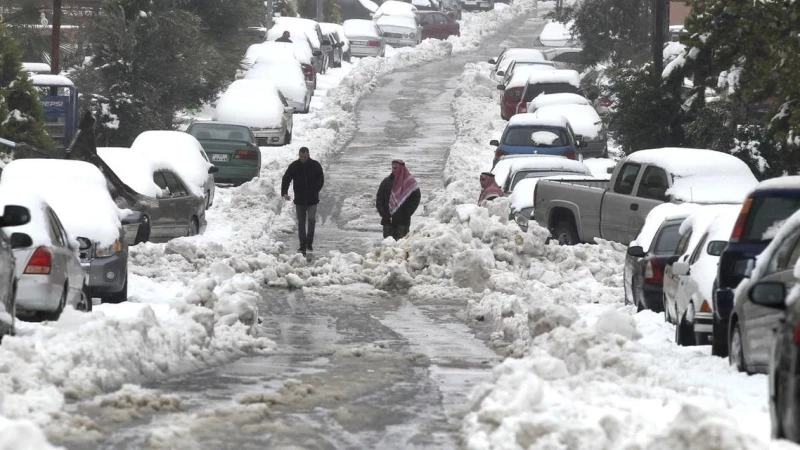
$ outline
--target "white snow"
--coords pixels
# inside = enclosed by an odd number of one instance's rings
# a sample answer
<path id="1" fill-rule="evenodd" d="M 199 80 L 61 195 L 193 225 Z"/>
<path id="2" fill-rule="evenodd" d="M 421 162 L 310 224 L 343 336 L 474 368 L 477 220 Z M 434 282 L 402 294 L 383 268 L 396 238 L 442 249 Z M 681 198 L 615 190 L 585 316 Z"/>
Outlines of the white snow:
<path id="1" fill-rule="evenodd" d="M 535 146 L 550 146 L 559 139 L 559 135 L 548 131 L 537 131 L 531 134 L 531 138 Z"/>
<path id="2" fill-rule="evenodd" d="M 51 86 L 70 87 L 74 87 L 74 83 L 68 78 L 62 75 L 47 74 L 35 73 L 31 73 L 30 77 L 34 85 L 39 86 Z"/>
<path id="3" fill-rule="evenodd" d="M 203 187 L 209 177 L 209 168 L 213 166 L 206 160 L 203 148 L 194 136 L 180 131 L 156 130 L 143 132 L 135 139 L 130 148 L 132 152 L 139 153 L 149 159 L 155 169 L 168 169 L 178 174 L 186 183 L 188 188 L 194 195 L 202 197 L 204 193 Z M 240 80 L 233 83 L 239 83 L 245 80 Z"/>
<path id="4" fill-rule="evenodd" d="M 502 158 L 497 162 L 492 171 L 495 175 L 495 182 L 502 187 L 509 175 L 521 170 L 554 171 L 574 172 L 572 173 L 591 175 L 590 169 L 584 163 L 563 157 L 544 155 L 509 155 Z"/>
<path id="5" fill-rule="evenodd" d="M 298 17 L 275 17 L 275 26 L 268 31 L 271 32 L 276 32 L 280 31 L 281 35 L 284 30 L 290 31 L 290 35 L 299 34 L 305 35 L 311 44 L 316 49 L 322 48 L 317 31 L 319 26 L 316 21 Z"/>
<path id="6" fill-rule="evenodd" d="M 126 214 L 116 206 L 109 193 L 106 180 L 98 168 L 88 163 L 80 161 L 47 159 L 22 159 L 10 162 L 3 170 L 0 187 L 40 195 L 56 213 L 72 239 L 79 237 L 86 237 L 102 246 L 112 245 L 119 237 L 121 226 L 120 218 Z"/>
<path id="7" fill-rule="evenodd" d="M 350 39 L 361 37 L 372 37 L 379 38 L 379 31 L 377 30 L 375 22 L 370 20 L 356 19 L 351 19 L 344 21 L 343 26 L 346 36 Z"/>
<path id="8" fill-rule="evenodd" d="M 350 47 L 349 41 L 346 36 L 344 30 L 343 26 L 339 24 L 319 22 L 322 32 L 326 34 L 335 33 L 338 37 L 344 44 L 342 49 L 345 53 Z M 374 4 L 377 10 L 377 5 L 369 0 L 364 0 Z"/>
<path id="9" fill-rule="evenodd" d="M 404 1 L 388 0 L 380 5 L 378 9 L 374 12 L 373 19 L 377 20 L 379 18 L 383 16 L 398 16 L 407 17 L 413 20 L 415 19 L 414 11 L 416 11 L 416 7 L 410 3 L 402 2 Z"/>
<path id="10" fill-rule="evenodd" d="M 379 8 L 378 4 L 377 4 L 371 0 L 359 0 L 360 3 L 369 11 L 373 13 L 375 13 L 378 9 Z"/>
<path id="11" fill-rule="evenodd" d="M 800 189 L 800 176 L 794 175 L 796 176 L 785 176 L 777 177 L 766 180 L 760 182 L 754 190 L 769 189 Z"/>
<path id="12" fill-rule="evenodd" d="M 630 242 L 630 247 L 637 246 L 641 246 L 646 253 L 650 248 L 656 233 L 663 222 L 670 220 L 682 218 L 685 219 L 697 210 L 701 206 L 691 203 L 681 203 L 679 204 L 667 202 L 659 205 L 654 208 L 648 213 L 643 226 L 636 238 Z"/>
<path id="13" fill-rule="evenodd" d="M 157 186 L 153 180 L 153 173 L 157 170 L 154 165 L 147 156 L 127 148 L 111 147 L 97 147 L 97 153 L 122 181 L 138 193 L 155 198 L 161 196 L 161 189 Z"/>
<path id="14" fill-rule="evenodd" d="M 544 46 L 553 47 L 562 47 L 568 45 L 570 41 L 574 39 L 573 34 L 569 29 L 574 25 L 571 22 L 566 24 L 558 22 L 551 22 L 546 24 L 541 33 L 539 39 Z"/>
<path id="15" fill-rule="evenodd" d="M 505 71 L 515 59 L 546 61 L 543 54 L 540 50 L 528 48 L 510 48 L 503 53 L 502 58 L 497 66 L 497 71 Z"/>
<path id="16" fill-rule="evenodd" d="M 378 18 L 375 21 L 379 28 L 386 26 L 405 28 L 410 30 L 415 31 L 417 26 L 415 19 L 411 17 L 400 15 L 383 15 Z"/>
<path id="17" fill-rule="evenodd" d="M 277 87 L 287 100 L 290 100 L 299 104 L 304 104 L 308 88 L 300 65 L 297 60 L 289 60 L 277 61 L 269 59 L 264 60 L 261 56 L 255 64 L 245 75 L 244 79 L 265 80 L 271 82 Z"/>
<path id="18" fill-rule="evenodd" d="M 290 55 L 303 64 L 312 64 L 312 54 L 311 50 L 305 42 L 299 39 L 290 43 L 272 41 L 251 45 L 248 49 L 242 63 L 243 67 L 246 69 L 250 68 L 258 59 L 263 57 L 279 59 L 288 59 Z"/>
<path id="19" fill-rule="evenodd" d="M 259 79 L 244 79 L 233 82 L 218 101 L 213 119 L 219 121 L 241 123 L 253 128 L 281 128 L 284 110 L 283 105 L 278 95 L 278 88 L 270 81 Z"/>
<path id="20" fill-rule="evenodd" d="M 528 105 L 528 112 L 534 112 L 538 109 L 548 106 L 559 105 L 591 105 L 590 101 L 581 95 L 572 93 L 557 93 L 555 94 L 542 94 L 533 99 Z"/>
<path id="21" fill-rule="evenodd" d="M 52 242 L 50 236 L 49 228 L 44 215 L 47 204 L 42 197 L 36 194 L 18 190 L 14 186 L 0 185 L 0 212 L 8 205 L 16 205 L 28 208 L 30 212 L 30 222 L 24 225 L 3 228 L 3 233 L 10 237 L 14 233 L 24 233 L 31 237 L 33 242 L 31 247 L 46 246 L 50 246 Z M 0 310 L 4 309 L 4 305 L 0 305 Z"/>
<path id="22" fill-rule="evenodd" d="M 563 116 L 555 116 L 541 117 L 531 113 L 523 113 L 512 116 L 508 122 L 508 126 L 541 126 L 565 128 L 568 122 Z"/>
<path id="23" fill-rule="evenodd" d="M 535 110 L 535 115 L 544 118 L 561 116 L 567 119 L 576 135 L 580 135 L 589 140 L 594 140 L 598 139 L 603 127 L 602 121 L 593 106 L 585 104 L 581 105 L 575 104 L 552 104 L 552 105 L 541 107 Z"/>
<path id="24" fill-rule="evenodd" d="M 580 88 L 580 76 L 578 72 L 574 70 L 559 69 L 559 70 L 542 71 L 538 70 L 530 73 L 528 79 L 528 84 L 553 83 L 560 83 L 569 84 L 577 88 Z"/>

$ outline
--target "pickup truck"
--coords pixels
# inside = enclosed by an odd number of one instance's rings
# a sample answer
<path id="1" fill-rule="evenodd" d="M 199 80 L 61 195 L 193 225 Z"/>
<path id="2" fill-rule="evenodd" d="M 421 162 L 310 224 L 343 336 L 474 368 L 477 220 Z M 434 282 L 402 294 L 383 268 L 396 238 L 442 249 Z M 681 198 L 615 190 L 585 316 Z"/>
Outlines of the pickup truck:
<path id="1" fill-rule="evenodd" d="M 637 235 L 651 209 L 663 202 L 713 204 L 739 204 L 757 184 L 757 180 L 745 163 L 733 156 L 711 150 L 680 148 L 662 148 L 636 152 L 620 161 L 614 169 L 610 181 L 589 177 L 581 180 L 540 180 L 534 192 L 534 218 L 540 225 L 549 229 L 553 238 L 562 244 L 571 245 L 583 242 L 594 242 L 596 237 L 628 245 Z"/>

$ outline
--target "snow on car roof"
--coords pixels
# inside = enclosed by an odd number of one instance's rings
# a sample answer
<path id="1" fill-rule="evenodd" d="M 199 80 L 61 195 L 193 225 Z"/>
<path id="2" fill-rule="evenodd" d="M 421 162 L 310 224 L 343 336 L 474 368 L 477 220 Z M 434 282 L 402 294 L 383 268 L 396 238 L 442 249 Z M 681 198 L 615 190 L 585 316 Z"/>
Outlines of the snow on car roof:
<path id="1" fill-rule="evenodd" d="M 794 175 L 796 176 L 784 176 L 768 179 L 763 181 L 759 183 L 755 189 L 755 191 L 761 190 L 772 189 L 800 189 L 800 176 Z"/>
<path id="2" fill-rule="evenodd" d="M 321 46 L 316 28 L 318 24 L 314 20 L 296 17 L 275 17 L 275 26 L 269 31 L 281 29 L 281 34 L 285 31 L 290 31 L 290 40 L 293 36 L 294 32 L 304 33 L 314 48 L 320 48 Z"/>
<path id="3" fill-rule="evenodd" d="M 282 60 L 288 59 L 290 56 L 303 64 L 311 64 L 312 57 L 311 50 L 307 45 L 301 42 L 295 43 L 288 43 L 270 41 L 251 45 L 248 49 L 243 59 L 242 64 L 245 68 L 252 66 L 260 57 L 272 58 Z"/>
<path id="4" fill-rule="evenodd" d="M 40 195 L 56 213 L 71 237 L 86 237 L 102 246 L 108 246 L 114 243 L 119 237 L 121 225 L 120 219 L 127 213 L 117 207 L 110 195 L 105 178 L 98 168 L 87 162 L 71 160 L 43 159 L 23 159 L 10 162 L 3 170 L 0 185 L 22 192 Z"/>
<path id="5" fill-rule="evenodd" d="M 536 110 L 535 115 L 545 118 L 561 116 L 567 119 L 575 133 L 591 140 L 597 139 L 602 129 L 602 121 L 593 106 L 584 104 L 583 105 L 571 104 L 555 104 L 543 107 Z"/>
<path id="6" fill-rule="evenodd" d="M 70 87 L 74 87 L 74 83 L 68 78 L 64 76 L 60 75 L 48 74 L 34 73 L 30 73 L 30 77 L 34 85 L 39 86 L 53 86 Z"/>
<path id="7" fill-rule="evenodd" d="M 208 178 L 208 170 L 212 166 L 203 156 L 204 152 L 202 147 L 195 137 L 185 132 L 166 130 L 153 130 L 143 132 L 137 136 L 131 146 L 131 151 L 138 152 L 148 157 L 156 169 L 168 169 L 178 174 L 186 183 L 188 188 L 195 196 L 204 196 L 203 187 Z M 233 83 L 237 83 L 244 80 L 240 80 Z"/>
<path id="8" fill-rule="evenodd" d="M 122 181 L 138 193 L 154 198 L 160 196 L 161 190 L 153 180 L 153 173 L 157 170 L 149 157 L 138 152 L 133 151 L 129 148 L 117 147 L 97 147 L 97 153 Z"/>
<path id="9" fill-rule="evenodd" d="M 511 78 L 506 86 L 506 89 L 520 87 L 524 87 L 528 82 L 529 77 L 532 72 L 541 71 L 552 71 L 553 67 L 548 65 L 536 64 L 531 65 L 526 65 L 516 68 Z"/>
<path id="10" fill-rule="evenodd" d="M 524 155 L 523 157 L 511 158 L 502 158 L 497 162 L 492 171 L 495 175 L 495 179 L 498 185 L 502 186 L 510 175 L 521 170 L 533 170 L 574 172 L 572 173 L 591 175 L 591 171 L 586 165 L 579 161 L 572 160 L 561 156 L 543 155 Z"/>
<path id="11" fill-rule="evenodd" d="M 355 19 L 345 20 L 343 24 L 346 36 L 351 37 L 379 37 L 375 22 L 371 20 Z"/>
<path id="12" fill-rule="evenodd" d="M 578 72 L 574 70 L 563 70 L 535 71 L 529 73 L 528 84 L 553 83 L 564 83 L 569 84 L 575 87 L 580 87 L 580 76 Z"/>
<path id="13" fill-rule="evenodd" d="M 232 83 L 217 103 L 213 116 L 213 120 L 242 123 L 251 127 L 273 128 L 281 126 L 283 115 L 283 105 L 278 95 L 278 89 L 271 81 L 252 79 L 242 79 Z"/>
<path id="14" fill-rule="evenodd" d="M 281 61 L 269 60 L 264 61 L 260 57 L 254 66 L 245 74 L 244 78 L 249 79 L 266 80 L 274 83 L 285 97 L 299 103 L 304 103 L 308 88 L 305 81 L 305 77 L 299 64 L 296 60 L 294 62 L 285 60 Z"/>
<path id="15" fill-rule="evenodd" d="M 28 208 L 30 213 L 30 220 L 27 224 L 13 227 L 4 227 L 3 231 L 8 237 L 13 233 L 24 233 L 31 237 L 33 242 L 31 247 L 50 246 L 52 243 L 44 213 L 47 205 L 46 201 L 39 195 L 33 192 L 22 191 L 13 186 L 8 186 L 0 184 L 0 212 L 7 206 L 12 205 L 22 206 Z"/>
<path id="16" fill-rule="evenodd" d="M 296 58 L 305 64 L 310 64 L 313 56 L 313 48 L 314 46 L 307 33 L 288 30 L 291 34 L 290 39 L 292 43 L 280 42 L 275 41 L 282 36 L 284 29 L 276 26 L 268 31 L 267 36 L 267 41 L 262 44 L 281 45 L 290 45 L 294 51 Z"/>
<path id="17" fill-rule="evenodd" d="M 540 178 L 526 178 L 521 180 L 517 183 L 509 197 L 509 202 L 512 212 L 516 212 L 526 208 L 534 207 L 534 193 L 536 184 Z"/>
<path id="18" fill-rule="evenodd" d="M 507 125 L 508 127 L 513 126 L 529 126 L 534 125 L 565 128 L 568 122 L 566 118 L 560 116 L 540 117 L 532 113 L 523 113 L 512 116 Z"/>
<path id="19" fill-rule="evenodd" d="M 336 33 L 340 39 L 346 39 L 343 26 L 339 24 L 321 22 L 319 24 L 323 32 L 327 34 L 330 33 Z"/>
<path id="20" fill-rule="evenodd" d="M 372 13 L 375 13 L 378 9 L 379 8 L 378 4 L 377 4 L 371 0 L 359 0 L 360 4 L 366 8 L 366 9 Z"/>
<path id="21" fill-rule="evenodd" d="M 570 30 L 572 24 L 571 22 L 566 24 L 559 22 L 549 22 L 544 27 L 540 34 L 539 38 L 543 45 L 548 46 L 561 46 L 566 45 L 569 41 L 573 39 L 573 34 Z"/>
<path id="22" fill-rule="evenodd" d="M 413 18 L 414 16 L 414 12 L 418 9 L 410 3 L 393 0 L 389 0 L 383 3 L 382 3 L 374 14 L 373 18 L 378 18 L 384 15 L 392 15 L 405 16 Z"/>
<path id="23" fill-rule="evenodd" d="M 22 65 L 24 71 L 35 73 L 48 74 L 51 72 L 51 68 L 50 64 L 45 63 L 41 62 L 23 62 Z"/>
<path id="24" fill-rule="evenodd" d="M 657 232 L 663 222 L 670 220 L 685 219 L 695 212 L 700 205 L 692 203 L 683 203 L 679 204 L 667 202 L 659 205 L 654 208 L 648 213 L 643 226 L 636 238 L 630 242 L 629 246 L 641 246 L 647 252 L 650 248 Z"/>
<path id="25" fill-rule="evenodd" d="M 543 53 L 539 50 L 530 48 L 508 48 L 503 54 L 503 59 L 509 61 L 509 62 L 518 58 L 527 58 L 534 59 L 545 60 Z"/>
<path id="26" fill-rule="evenodd" d="M 691 254 L 694 250 L 700 240 L 714 220 L 722 213 L 729 213 L 738 215 L 741 209 L 741 205 L 723 204 L 710 204 L 706 205 L 701 205 L 683 221 L 679 230 L 680 234 L 684 235 L 691 230 L 692 234 L 689 241 L 685 254 Z M 727 236 L 730 237 L 730 231 Z"/>
<path id="27" fill-rule="evenodd" d="M 415 19 L 412 17 L 401 15 L 384 15 L 375 20 L 378 26 L 393 26 L 416 29 L 417 24 Z"/>
<path id="28" fill-rule="evenodd" d="M 531 111 L 547 106 L 556 105 L 591 105 L 590 101 L 581 95 L 573 93 L 556 93 L 554 94 L 542 94 L 533 99 L 530 104 Z"/>

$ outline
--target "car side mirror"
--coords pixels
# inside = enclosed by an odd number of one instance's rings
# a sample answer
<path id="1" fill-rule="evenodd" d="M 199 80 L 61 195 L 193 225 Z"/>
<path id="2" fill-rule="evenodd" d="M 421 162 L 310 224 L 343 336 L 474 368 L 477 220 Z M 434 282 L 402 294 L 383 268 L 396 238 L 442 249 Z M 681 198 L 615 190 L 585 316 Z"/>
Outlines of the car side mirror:
<path id="1" fill-rule="evenodd" d="M 213 166 L 209 167 L 208 172 L 210 174 L 215 174 L 219 172 L 219 167 L 212 165 Z"/>
<path id="2" fill-rule="evenodd" d="M 711 241 L 707 246 L 706 250 L 709 255 L 714 256 L 721 256 L 725 248 L 727 247 L 728 243 L 727 241 Z"/>
<path id="3" fill-rule="evenodd" d="M 497 59 L 496 58 L 492 58 L 488 60 L 488 63 L 491 64 L 495 64 L 497 63 Z"/>
<path id="4" fill-rule="evenodd" d="M 494 146 L 499 146 L 500 144 L 498 140 L 494 139 L 489 142 L 489 145 Z"/>
<path id="5" fill-rule="evenodd" d="M 642 258 L 646 256 L 646 254 L 641 246 L 632 246 L 627 249 L 627 254 L 630 256 L 638 258 Z"/>
<path id="6" fill-rule="evenodd" d="M 26 207 L 15 205 L 6 205 L 3 211 L 3 215 L 0 218 L 0 227 L 10 227 L 24 225 L 28 223 L 31 219 L 30 212 Z"/>
<path id="7" fill-rule="evenodd" d="M 497 71 L 496 74 L 498 76 L 504 76 L 505 74 L 505 72 L 501 70 L 499 71 Z"/>
<path id="8" fill-rule="evenodd" d="M 86 250 L 92 247 L 92 242 L 90 239 L 83 237 L 77 237 L 76 241 L 77 240 L 79 244 L 79 249 L 82 250 Z"/>
<path id="9" fill-rule="evenodd" d="M 134 211 L 125 216 L 120 222 L 124 225 L 138 224 L 142 222 L 143 214 L 138 211 Z"/>
<path id="10" fill-rule="evenodd" d="M 9 237 L 11 247 L 12 249 L 25 248 L 32 246 L 33 244 L 32 238 L 28 234 L 16 232 L 11 234 L 10 239 Z"/>
<path id="11" fill-rule="evenodd" d="M 672 273 L 677 276 L 684 276 L 689 275 L 690 271 L 690 266 L 688 262 L 681 261 L 673 263 L 672 268 Z"/>
<path id="12" fill-rule="evenodd" d="M 505 89 L 505 85 L 501 84 L 499 84 L 495 87 L 499 90 L 504 91 Z"/>
<path id="13" fill-rule="evenodd" d="M 786 288 L 784 284 L 780 282 L 760 282 L 751 287 L 749 294 L 750 300 L 755 304 L 771 308 L 784 309 L 785 307 Z"/>

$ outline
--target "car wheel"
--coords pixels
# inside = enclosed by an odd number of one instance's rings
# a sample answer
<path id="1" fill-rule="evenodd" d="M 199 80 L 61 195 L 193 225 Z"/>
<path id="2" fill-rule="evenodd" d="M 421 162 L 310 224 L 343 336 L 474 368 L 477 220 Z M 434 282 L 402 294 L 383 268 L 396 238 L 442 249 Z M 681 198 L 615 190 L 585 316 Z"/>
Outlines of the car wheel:
<path id="1" fill-rule="evenodd" d="M 56 310 L 51 312 L 46 312 L 41 314 L 44 320 L 51 321 L 57 321 L 66 305 L 69 289 L 67 284 L 65 284 L 58 306 Z"/>
<path id="2" fill-rule="evenodd" d="M 138 228 L 136 237 L 134 241 L 134 245 L 144 242 L 148 242 L 150 237 L 151 231 L 151 225 L 149 216 L 144 215 Z"/>
<path id="3" fill-rule="evenodd" d="M 102 303 L 121 303 L 127 301 L 128 283 L 127 275 L 123 287 L 119 292 L 111 294 L 107 296 L 102 298 Z"/>
<path id="4" fill-rule="evenodd" d="M 688 321 L 687 317 L 688 309 L 684 312 L 675 328 L 675 341 L 677 345 L 684 346 L 696 346 L 695 339 L 694 327 L 692 323 Z M 694 308 L 690 303 L 689 308 Z"/>
<path id="5" fill-rule="evenodd" d="M 562 221 L 557 223 L 553 231 L 554 238 L 558 241 L 560 245 L 575 245 L 579 243 L 579 238 L 574 226 L 571 222 L 566 221 Z"/>
<path id="6" fill-rule="evenodd" d="M 87 312 L 91 312 L 93 304 L 92 303 L 92 298 L 89 292 L 88 286 L 84 285 L 81 292 L 81 298 L 76 307 L 77 311 Z"/>
<path id="7" fill-rule="evenodd" d="M 196 217 L 192 217 L 190 220 L 188 228 L 187 236 L 195 236 L 199 234 L 199 225 L 198 221 Z"/>
<path id="8" fill-rule="evenodd" d="M 774 391 L 771 395 L 769 402 L 771 425 L 771 435 L 773 439 L 786 439 L 787 437 L 783 425 L 784 421 L 783 417 L 787 410 L 788 402 L 786 396 L 781 396 L 782 392 L 788 392 L 786 384 L 789 380 L 783 380 L 777 375 L 780 372 L 777 361 L 776 366 L 770 372 L 769 376 L 773 376 L 772 382 Z"/>
<path id="9" fill-rule="evenodd" d="M 287 130 L 285 137 L 284 144 L 286 145 L 291 144 L 292 138 L 292 133 L 288 131 Z"/>
<path id="10" fill-rule="evenodd" d="M 722 326 L 716 318 L 715 316 L 712 320 L 712 334 L 711 343 L 713 356 L 723 357 L 728 357 L 728 348 L 727 335 L 722 331 Z"/>
<path id="11" fill-rule="evenodd" d="M 729 357 L 730 365 L 735 366 L 739 372 L 748 372 L 743 354 L 743 341 L 739 324 L 738 321 L 734 323 L 731 331 L 729 347 Z"/>

